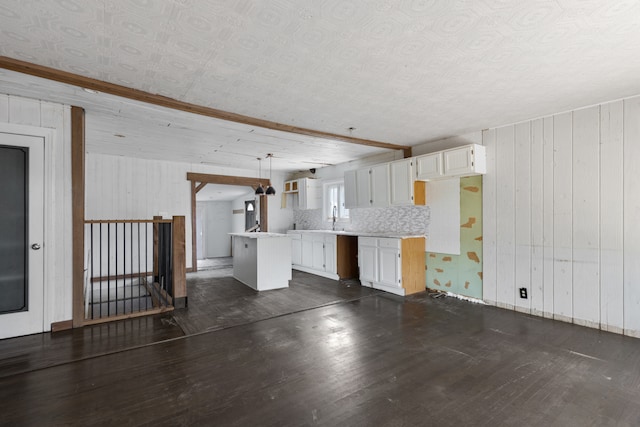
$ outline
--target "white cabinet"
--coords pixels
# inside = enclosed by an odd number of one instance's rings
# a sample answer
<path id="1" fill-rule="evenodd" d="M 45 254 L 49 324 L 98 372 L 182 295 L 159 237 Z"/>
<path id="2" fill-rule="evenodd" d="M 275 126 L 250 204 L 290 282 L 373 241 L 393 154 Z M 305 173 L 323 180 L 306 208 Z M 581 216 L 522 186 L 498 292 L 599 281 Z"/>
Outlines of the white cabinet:
<path id="1" fill-rule="evenodd" d="M 333 235 L 325 235 L 325 245 L 324 252 L 325 262 L 325 266 L 324 270 L 329 273 L 336 274 L 337 272 L 337 236 Z"/>
<path id="2" fill-rule="evenodd" d="M 385 163 L 371 167 L 345 172 L 344 178 L 345 188 L 345 207 L 350 208 L 377 207 L 385 207 L 389 206 L 390 195 L 389 164 Z"/>
<path id="3" fill-rule="evenodd" d="M 391 205 L 412 205 L 414 202 L 414 185 L 413 158 L 390 162 L 390 201 Z"/>
<path id="4" fill-rule="evenodd" d="M 288 235 L 292 236 L 292 265 L 295 269 L 330 278 L 335 280 L 339 279 L 337 272 L 337 236 L 333 234 L 314 232 L 303 232 L 289 231 Z"/>
<path id="5" fill-rule="evenodd" d="M 344 173 L 345 202 L 345 208 L 349 209 L 358 207 L 357 202 L 357 189 L 356 174 L 356 170 L 351 170 Z"/>
<path id="6" fill-rule="evenodd" d="M 370 171 L 369 167 L 364 169 L 360 169 L 356 171 L 356 193 L 357 207 L 369 207 L 372 201 L 371 198 L 371 188 Z"/>
<path id="7" fill-rule="evenodd" d="M 312 235 L 313 246 L 312 249 L 312 263 L 311 267 L 315 270 L 324 271 L 325 267 L 325 255 L 324 234 Z"/>
<path id="8" fill-rule="evenodd" d="M 378 277 L 377 273 L 378 269 L 377 254 L 377 239 L 375 238 L 360 237 L 358 240 L 358 259 L 361 284 L 364 286 L 372 287 L 373 283 L 378 281 Z"/>
<path id="9" fill-rule="evenodd" d="M 319 180 L 308 178 L 303 178 L 298 180 L 298 208 L 303 210 L 314 209 L 321 208 L 322 198 L 321 186 Z"/>
<path id="10" fill-rule="evenodd" d="M 389 177 L 389 164 L 387 163 L 376 165 L 370 168 L 370 198 L 372 207 L 387 207 L 390 203 L 390 195 L 389 186 L 390 182 Z"/>
<path id="11" fill-rule="evenodd" d="M 378 284 L 395 288 L 401 288 L 401 271 L 400 256 L 399 239 L 379 239 L 378 256 Z"/>
<path id="12" fill-rule="evenodd" d="M 301 239 L 301 261 L 300 265 L 304 267 L 311 268 L 313 265 L 313 236 L 310 234 L 302 234 Z"/>
<path id="13" fill-rule="evenodd" d="M 437 153 L 426 154 L 415 158 L 416 178 L 419 180 L 425 180 L 441 178 L 444 173 L 442 164 L 443 162 L 443 152 L 435 152 Z"/>
<path id="14" fill-rule="evenodd" d="M 461 176 L 478 174 L 482 174 L 486 173 L 486 154 L 485 147 L 476 144 L 466 146 L 448 150 L 443 152 L 443 170 L 445 176 Z"/>
<path id="15" fill-rule="evenodd" d="M 292 265 L 300 265 L 302 262 L 302 243 L 301 234 L 288 234 L 291 238 L 292 246 Z"/>
<path id="16" fill-rule="evenodd" d="M 360 280 L 362 285 L 404 296 L 406 295 L 426 290 L 424 237 L 392 238 L 359 237 L 358 242 L 358 260 L 360 272 Z"/>

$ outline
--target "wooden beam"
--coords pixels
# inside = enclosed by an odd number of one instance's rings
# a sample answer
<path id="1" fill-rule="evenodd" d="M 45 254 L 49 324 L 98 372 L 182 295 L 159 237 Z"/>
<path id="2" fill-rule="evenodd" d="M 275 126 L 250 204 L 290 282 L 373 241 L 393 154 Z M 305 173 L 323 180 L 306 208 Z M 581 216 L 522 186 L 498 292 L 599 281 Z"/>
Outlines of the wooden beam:
<path id="1" fill-rule="evenodd" d="M 221 184 L 241 186 L 247 186 L 251 187 L 255 190 L 260 182 L 265 188 L 272 184 L 269 179 L 221 175 L 187 172 L 187 180 L 194 182 L 199 182 L 202 184 Z"/>
<path id="2" fill-rule="evenodd" d="M 198 185 L 197 186 L 195 189 L 195 193 L 197 193 L 207 185 L 207 183 L 205 182 L 203 182 Z"/>
<path id="3" fill-rule="evenodd" d="M 187 180 L 191 181 L 191 202 L 192 246 L 192 271 L 197 271 L 196 232 L 196 182 L 211 184 L 221 184 L 243 186 L 249 186 L 255 190 L 258 183 L 262 183 L 265 188 L 272 184 L 270 180 L 250 177 L 244 177 L 210 174 L 187 172 Z M 267 200 L 269 196 L 260 196 L 260 229 L 265 233 L 268 229 L 268 204 Z"/>
<path id="4" fill-rule="evenodd" d="M 394 150 L 405 150 L 405 157 L 409 157 L 406 150 L 410 150 L 409 146 L 398 145 L 380 141 L 363 139 L 289 125 L 251 117 L 176 100 L 171 98 L 99 80 L 7 57 L 0 55 L 0 68 L 6 69 L 72 85 L 151 104 L 204 116 L 263 128 L 350 143 Z"/>
<path id="5" fill-rule="evenodd" d="M 85 113 L 82 108 L 71 106 L 71 164 L 72 194 L 72 317 L 73 327 L 82 327 L 85 321 L 84 306 L 84 243 L 85 211 Z"/>

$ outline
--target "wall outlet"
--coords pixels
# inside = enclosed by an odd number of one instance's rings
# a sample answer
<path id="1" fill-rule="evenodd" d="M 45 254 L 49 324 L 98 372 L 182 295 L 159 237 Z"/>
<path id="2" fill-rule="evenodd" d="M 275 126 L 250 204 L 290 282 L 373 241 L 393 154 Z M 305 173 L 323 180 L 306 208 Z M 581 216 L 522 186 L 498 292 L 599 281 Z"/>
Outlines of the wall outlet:
<path id="1" fill-rule="evenodd" d="M 520 298 L 526 299 L 528 298 L 527 293 L 527 288 L 519 288 Z"/>

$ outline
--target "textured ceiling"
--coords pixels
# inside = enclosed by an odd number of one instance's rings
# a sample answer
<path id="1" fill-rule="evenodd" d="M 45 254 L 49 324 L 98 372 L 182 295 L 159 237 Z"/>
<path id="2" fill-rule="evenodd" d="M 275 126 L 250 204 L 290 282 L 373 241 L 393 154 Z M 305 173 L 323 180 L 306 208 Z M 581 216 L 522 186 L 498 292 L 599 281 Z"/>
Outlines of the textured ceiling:
<path id="1" fill-rule="evenodd" d="M 4 0 L 0 5 L 0 55 L 11 57 L 193 103 L 267 120 L 354 137 L 410 145 L 640 93 L 640 1 L 582 0 L 397 0 L 284 0 L 254 1 L 152 0 L 54 1 Z"/>

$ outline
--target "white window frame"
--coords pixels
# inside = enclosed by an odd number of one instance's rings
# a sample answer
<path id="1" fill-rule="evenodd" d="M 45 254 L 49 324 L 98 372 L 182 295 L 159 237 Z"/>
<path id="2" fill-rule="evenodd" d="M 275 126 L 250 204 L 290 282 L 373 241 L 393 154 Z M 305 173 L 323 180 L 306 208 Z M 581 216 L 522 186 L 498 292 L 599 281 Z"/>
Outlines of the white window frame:
<path id="1" fill-rule="evenodd" d="M 330 197 L 329 192 L 332 187 L 338 186 L 338 202 L 342 205 L 342 209 L 338 209 L 338 214 L 336 218 L 336 223 L 351 223 L 349 209 L 343 206 L 345 202 L 344 197 L 344 179 L 327 180 L 323 184 L 323 218 L 325 222 L 333 222 L 333 214 L 328 205 Z M 341 213 L 346 213 L 346 215 L 341 215 Z M 342 196 L 342 200 L 340 200 L 341 194 Z"/>

